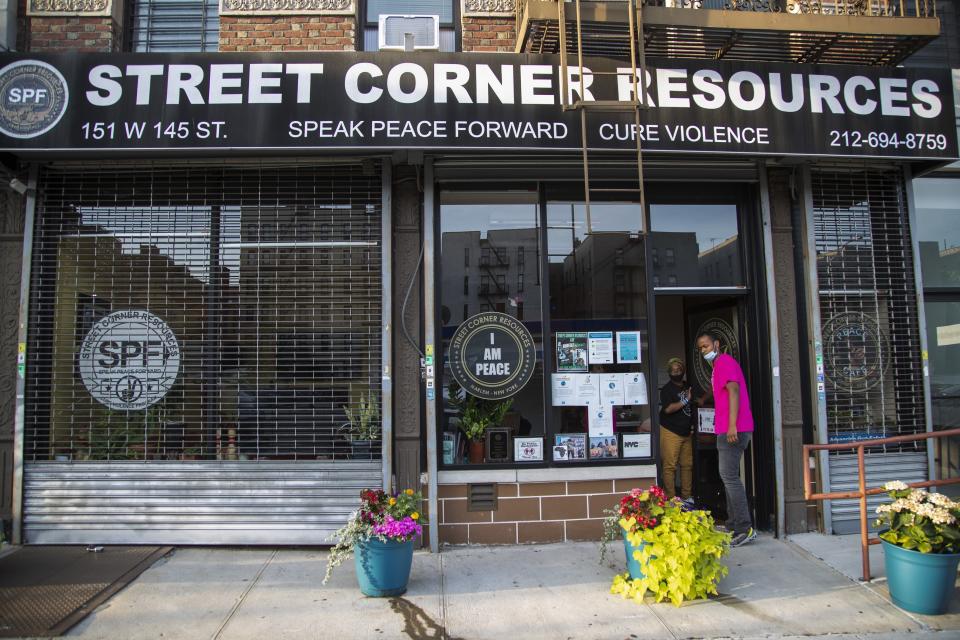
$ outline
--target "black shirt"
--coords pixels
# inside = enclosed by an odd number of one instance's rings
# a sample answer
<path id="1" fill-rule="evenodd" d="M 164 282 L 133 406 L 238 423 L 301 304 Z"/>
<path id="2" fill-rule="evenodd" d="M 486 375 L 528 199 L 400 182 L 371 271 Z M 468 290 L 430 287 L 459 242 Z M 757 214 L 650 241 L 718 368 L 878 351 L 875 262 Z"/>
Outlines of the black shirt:
<path id="1" fill-rule="evenodd" d="M 680 394 L 688 386 L 685 380 L 679 386 L 672 381 L 668 381 L 660 390 L 660 410 L 659 417 L 661 426 L 682 437 L 686 437 L 691 433 L 692 423 L 692 408 L 689 404 L 678 411 L 669 414 L 664 411 L 668 405 L 679 402 Z"/>

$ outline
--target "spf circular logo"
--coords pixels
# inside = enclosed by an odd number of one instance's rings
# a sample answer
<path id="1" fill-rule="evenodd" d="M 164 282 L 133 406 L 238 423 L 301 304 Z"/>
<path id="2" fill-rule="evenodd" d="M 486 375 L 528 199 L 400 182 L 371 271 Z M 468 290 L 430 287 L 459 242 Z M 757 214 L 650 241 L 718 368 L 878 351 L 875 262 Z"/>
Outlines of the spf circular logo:
<path id="1" fill-rule="evenodd" d="M 79 369 L 83 383 L 93 398 L 111 409 L 128 411 L 143 410 L 162 399 L 171 389 L 177 378 L 180 361 L 180 348 L 175 334 L 161 318 L 145 310 L 125 310 L 112 313 L 98 321 L 85 336 L 78 355 Z"/>
<path id="2" fill-rule="evenodd" d="M 41 135 L 55 127 L 66 111 L 70 99 L 66 81 L 59 71 L 48 63 L 34 60 L 24 60 L 9 64 L 0 71 L 0 133 L 13 138 L 28 139 Z"/>

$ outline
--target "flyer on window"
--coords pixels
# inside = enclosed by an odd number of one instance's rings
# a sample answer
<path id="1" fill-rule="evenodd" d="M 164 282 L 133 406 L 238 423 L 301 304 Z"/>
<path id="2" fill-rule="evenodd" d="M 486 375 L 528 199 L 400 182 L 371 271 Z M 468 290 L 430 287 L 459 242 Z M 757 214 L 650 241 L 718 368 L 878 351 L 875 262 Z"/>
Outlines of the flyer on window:
<path id="1" fill-rule="evenodd" d="M 589 407 L 588 412 L 588 429 L 590 437 L 611 437 L 614 435 L 613 422 L 613 414 L 614 408 L 609 406 L 598 405 Z"/>
<path id="2" fill-rule="evenodd" d="M 651 456 L 651 434 L 626 433 L 622 435 L 623 445 L 623 454 L 624 458 L 643 458 Z"/>
<path id="3" fill-rule="evenodd" d="M 576 391 L 576 380 L 577 374 L 561 373 L 555 373 L 551 375 L 552 389 L 552 406 L 574 406 L 577 404 Z"/>
<path id="4" fill-rule="evenodd" d="M 576 392 L 575 396 L 576 400 L 574 404 L 582 406 L 594 406 L 599 404 L 599 374 L 578 374 L 573 376 L 576 387 Z"/>
<path id="5" fill-rule="evenodd" d="M 600 405 L 609 407 L 616 406 L 621 406 L 626 404 L 625 400 L 624 385 L 625 379 L 624 374 L 618 373 L 610 374 L 599 374 L 600 400 Z"/>
<path id="6" fill-rule="evenodd" d="M 647 386 L 644 374 L 641 372 L 633 372 L 631 373 L 623 374 L 624 378 L 624 385 L 625 405 L 648 405 Z"/>
<path id="7" fill-rule="evenodd" d="M 639 331 L 617 332 L 617 362 L 622 363 L 641 363 L 641 336 Z"/>
<path id="8" fill-rule="evenodd" d="M 614 362 L 613 344 L 613 332 L 605 331 L 599 332 L 588 332 L 588 360 L 589 364 L 606 364 Z"/>
<path id="9" fill-rule="evenodd" d="M 588 341 L 586 332 L 561 332 L 556 334 L 557 368 L 558 372 L 571 371 L 588 371 Z"/>

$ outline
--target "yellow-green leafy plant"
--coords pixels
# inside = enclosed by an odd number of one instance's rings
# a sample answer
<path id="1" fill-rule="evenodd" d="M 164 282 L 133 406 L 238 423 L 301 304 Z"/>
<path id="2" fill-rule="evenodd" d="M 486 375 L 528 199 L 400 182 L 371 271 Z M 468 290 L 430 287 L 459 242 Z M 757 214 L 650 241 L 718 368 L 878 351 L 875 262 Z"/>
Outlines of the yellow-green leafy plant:
<path id="1" fill-rule="evenodd" d="M 619 523 L 630 543 L 638 548 L 633 554 L 640 564 L 644 577 L 634 580 L 630 578 L 629 573 L 615 576 L 610 592 L 641 603 L 649 590 L 657 602 L 668 599 L 677 607 L 685 600 L 698 599 L 717 594 L 717 585 L 729 570 L 720 560 L 729 551 L 730 534 L 716 530 L 714 520 L 707 512 L 699 510 L 684 510 L 678 501 L 670 500 L 663 505 L 654 527 L 638 527 L 635 517 L 622 518 Z"/>
<path id="2" fill-rule="evenodd" d="M 512 404 L 512 399 L 500 401 L 482 399 L 467 393 L 455 383 L 451 383 L 447 405 L 459 412 L 459 427 L 469 441 L 481 441 L 487 428 L 499 425 Z"/>
<path id="3" fill-rule="evenodd" d="M 381 433 L 380 416 L 377 396 L 372 391 L 367 394 L 361 394 L 357 408 L 346 405 L 343 408 L 347 421 L 341 428 L 347 440 L 354 441 L 370 441 L 379 439 Z"/>

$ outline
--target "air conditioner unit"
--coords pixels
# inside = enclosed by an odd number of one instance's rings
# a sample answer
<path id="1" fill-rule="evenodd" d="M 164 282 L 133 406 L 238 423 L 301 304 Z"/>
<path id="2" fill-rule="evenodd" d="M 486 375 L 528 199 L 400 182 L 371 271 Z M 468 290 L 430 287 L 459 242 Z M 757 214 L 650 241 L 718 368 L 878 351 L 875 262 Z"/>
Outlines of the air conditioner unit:
<path id="1" fill-rule="evenodd" d="M 378 44 L 379 50 L 405 50 L 405 34 L 409 33 L 413 34 L 413 49 L 418 50 L 439 50 L 439 15 L 410 15 L 380 14 L 379 19 Z"/>

